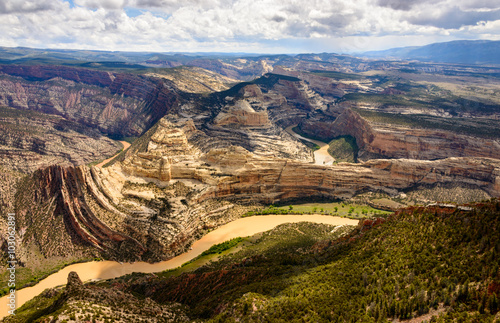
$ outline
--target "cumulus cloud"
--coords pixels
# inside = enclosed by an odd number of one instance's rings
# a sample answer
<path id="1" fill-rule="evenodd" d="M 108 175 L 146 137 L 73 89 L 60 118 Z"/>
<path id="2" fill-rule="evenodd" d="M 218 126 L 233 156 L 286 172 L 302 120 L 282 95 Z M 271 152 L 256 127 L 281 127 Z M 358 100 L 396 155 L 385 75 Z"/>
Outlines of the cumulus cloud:
<path id="1" fill-rule="evenodd" d="M 102 8 L 107 9 L 120 9 L 124 8 L 127 2 L 126 0 L 75 0 L 74 3 L 75 4 L 79 6 L 94 9 Z"/>
<path id="2" fill-rule="evenodd" d="M 377 0 L 377 4 L 383 7 L 391 8 L 395 10 L 402 10 L 406 11 L 412 9 L 414 6 L 419 5 L 430 2 L 432 0 Z M 442 2 L 439 0 L 434 0 L 433 3 Z"/>
<path id="3" fill-rule="evenodd" d="M 19 0 L 2 0 L 0 3 L 0 14 L 19 13 L 27 13 L 43 11 L 51 10 L 55 8 L 54 2 L 43 0 L 31 0 L 27 1 Z"/>
<path id="4" fill-rule="evenodd" d="M 466 1 L 461 1 L 459 6 L 463 9 L 499 9 L 500 7 L 500 2 L 488 0 L 470 0 Z"/>
<path id="5" fill-rule="evenodd" d="M 470 25 L 475 25 L 481 22 L 500 20 L 500 9 L 483 11 L 465 11 L 456 6 L 432 12 L 423 12 L 415 17 L 411 17 L 407 20 L 413 24 L 422 25 L 428 25 L 446 29 L 457 29 L 463 26 Z"/>
<path id="6" fill-rule="evenodd" d="M 344 48 L 368 49 L 361 47 L 377 44 L 373 39 L 385 40 L 390 39 L 392 44 L 407 45 L 406 41 L 442 40 L 442 37 L 463 38 L 484 38 L 482 30 L 491 38 L 500 37 L 500 31 L 493 28 L 500 19 L 500 6 L 485 0 L 358 0 L 354 3 L 350 0 L 189 0 L 182 1 L 172 0 L 73 0 L 74 6 L 62 0 L 2 0 L 0 4 L 0 28 L 4 31 L 0 37 L 0 45 L 13 45 L 43 47 L 85 48 L 117 50 L 186 51 L 196 50 L 259 51 L 278 51 L 294 45 L 289 51 L 309 51 L 312 47 L 324 51 L 332 51 Z"/>

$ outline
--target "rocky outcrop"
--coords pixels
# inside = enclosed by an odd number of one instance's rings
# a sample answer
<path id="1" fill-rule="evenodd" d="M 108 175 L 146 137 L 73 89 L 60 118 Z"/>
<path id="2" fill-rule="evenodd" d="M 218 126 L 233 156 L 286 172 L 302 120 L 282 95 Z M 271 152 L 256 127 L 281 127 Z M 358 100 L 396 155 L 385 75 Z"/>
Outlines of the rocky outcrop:
<path id="1" fill-rule="evenodd" d="M 41 245 L 49 245 L 54 242 L 54 234 L 58 235 L 62 240 L 57 241 L 58 249 L 48 249 L 42 248 L 42 252 L 47 256 L 64 254 L 72 250 L 63 250 L 73 243 L 91 246 L 113 258 L 139 259 L 144 250 L 143 246 L 134 239 L 122 233 L 112 230 L 100 220 L 87 204 L 85 191 L 89 177 L 88 168 L 81 168 L 53 166 L 34 172 L 30 185 L 34 192 L 35 202 L 39 205 L 48 205 L 47 209 L 41 212 L 27 205 L 25 197 L 19 197 L 18 207 L 20 215 L 24 220 L 19 222 L 27 225 L 38 216 L 44 217 L 46 222 L 42 223 L 32 223 L 35 227 L 39 227 L 43 230 L 30 230 L 29 238 L 35 240 Z M 126 256 L 125 247 L 133 249 L 135 254 Z M 61 226 L 65 227 L 64 232 L 53 232 L 53 230 Z"/>
<path id="2" fill-rule="evenodd" d="M 351 109 L 346 109 L 334 122 L 319 124 L 308 121 L 301 123 L 301 130 L 311 135 L 321 138 L 334 138 L 339 136 L 348 135 L 355 137 L 359 149 L 358 160 L 366 160 L 376 158 L 405 158 L 425 160 L 432 160 L 450 157 L 483 157 L 500 159 L 500 141 L 493 139 L 488 139 L 463 135 L 444 130 L 415 128 L 410 128 L 397 125 L 369 122 Z"/>
<path id="3" fill-rule="evenodd" d="M 269 72 L 272 72 L 273 68 L 266 59 L 258 59 L 254 60 L 248 59 L 223 60 L 219 59 L 194 59 L 187 63 L 187 65 L 200 67 L 212 71 L 229 78 L 240 80 L 252 80 L 261 76 Z"/>
<path id="4" fill-rule="evenodd" d="M 215 119 L 214 118 L 214 123 L 219 126 L 235 125 L 255 127 L 265 126 L 269 124 L 269 121 L 267 111 L 262 111 L 256 112 L 246 100 L 240 100 L 236 101 L 234 105 L 230 106 L 225 110 L 219 113 Z"/>
<path id="5" fill-rule="evenodd" d="M 30 192 L 18 200 L 20 215 L 26 231 L 23 243 L 38 242 L 44 254 L 50 256 L 73 252 L 81 245 L 106 257 L 126 260 L 133 255 L 137 259 L 156 261 L 167 259 L 185 250 L 189 244 L 209 229 L 238 217 L 251 208 L 243 205 L 268 204 L 296 199 L 309 199 L 313 197 L 339 198 L 346 199 L 367 191 L 384 193 L 394 196 L 411 189 L 442 184 L 462 185 L 482 190 L 490 196 L 500 196 L 500 160 L 484 158 L 450 158 L 433 161 L 402 159 L 373 160 L 359 164 L 341 163 L 331 166 L 321 166 L 296 160 L 257 155 L 240 146 L 213 148 L 205 152 L 196 145 L 204 132 L 196 128 L 193 120 L 175 121 L 163 118 L 153 129 L 129 148 L 124 161 L 105 168 L 69 167 L 51 167 L 37 172 L 23 189 Z M 56 247 L 49 248 L 55 237 L 58 242 Z"/>
<path id="6" fill-rule="evenodd" d="M 148 297 L 142 299 L 131 293 L 126 291 L 124 283 L 115 282 L 110 286 L 104 287 L 93 284 L 83 284 L 80 278 L 76 272 L 69 272 L 65 288 L 46 289 L 43 293 L 36 297 L 34 301 L 44 304 L 43 309 L 35 313 L 21 312 L 11 316 L 5 318 L 5 322 L 24 322 L 36 320 L 44 322 L 57 321 L 74 321 L 78 322 L 93 321 L 102 321 L 103 316 L 112 321 L 137 322 L 190 322 L 185 309 L 181 304 L 170 302 L 166 304 L 154 301 Z"/>
<path id="7" fill-rule="evenodd" d="M 346 93 L 353 92 L 358 89 L 355 85 L 341 82 L 332 78 L 322 76 L 304 72 L 298 71 L 288 68 L 279 66 L 274 68 L 273 73 L 291 76 L 296 77 L 306 82 L 311 89 L 321 94 L 325 97 L 332 101 L 345 95 Z"/>
<path id="8" fill-rule="evenodd" d="M 119 144 L 108 138 L 103 136 L 100 132 L 69 121 L 59 116 L 54 116 L 28 111 L 19 111 L 15 109 L 0 107 L 0 164 L 9 169 L 25 172 L 32 172 L 39 168 L 55 164 L 64 165 L 78 165 L 90 163 L 113 155 L 121 148 Z"/>
<path id="9" fill-rule="evenodd" d="M 80 278 L 76 272 L 72 271 L 68 275 L 65 293 L 66 292 L 67 295 L 71 295 L 71 294 L 75 295 L 81 293 L 84 289 L 85 288 Z"/>
<path id="10" fill-rule="evenodd" d="M 29 110 L 62 116 L 68 120 L 79 123 L 90 128 L 96 128 L 106 134 L 116 136 L 138 136 L 148 129 L 167 112 L 175 109 L 179 102 L 179 94 L 170 81 L 156 78 L 132 74 L 116 73 L 60 66 L 34 66 L 0 65 L 0 104 L 22 110 Z"/>
<path id="11" fill-rule="evenodd" d="M 0 65 L 0 72 L 7 75 L 18 76 L 28 81 L 45 81 L 56 78 L 66 79 L 70 81 L 103 87 L 108 87 L 113 83 L 114 75 L 109 72 L 78 68 L 72 68 L 63 66 L 51 65 Z"/>
<path id="12" fill-rule="evenodd" d="M 162 70 L 162 73 L 151 73 L 146 75 L 158 78 L 164 78 L 172 81 L 179 90 L 190 93 L 204 93 L 218 91 L 223 91 L 229 89 L 231 84 L 237 83 L 238 80 L 226 77 L 214 72 L 197 67 L 190 67 L 184 66 L 176 69 Z"/>
<path id="13" fill-rule="evenodd" d="M 500 196 L 500 161 L 493 159 L 471 158 L 450 158 L 436 161 L 400 160 L 373 160 L 359 164 L 340 163 L 330 167 L 325 167 L 288 161 L 260 162 L 255 161 L 248 163 L 231 177 L 221 180 L 214 191 L 214 197 L 269 203 L 290 199 L 307 198 L 318 196 L 333 198 L 349 198 L 359 193 L 367 191 L 378 191 L 387 193 L 394 196 L 407 189 L 426 185 L 430 186 L 440 183 L 448 183 L 470 185 L 483 189 L 491 196 Z"/>
<path id="14" fill-rule="evenodd" d="M 420 186 L 431 186 L 439 183 L 444 184 L 448 183 L 470 185 L 480 188 L 492 196 L 500 195 L 499 185 L 500 163 L 497 159 L 479 158 L 450 158 L 433 161 L 424 161 L 409 159 L 387 160 L 373 160 L 359 164 L 341 163 L 327 167 L 278 158 L 270 159 L 253 154 L 241 147 L 234 147 L 214 149 L 205 154 L 198 152 L 197 157 L 193 159 L 193 155 L 176 155 L 175 162 L 170 164 L 170 180 L 194 179 L 208 185 L 207 189 L 198 197 L 198 201 L 213 198 L 226 198 L 232 201 L 264 203 L 272 203 L 282 200 L 319 196 L 334 198 L 349 198 L 366 191 L 381 191 L 394 196 L 402 191 Z M 133 174 L 133 165 L 124 161 L 124 169 Z M 161 158 L 157 157 L 155 169 L 159 169 Z M 156 174 L 153 178 L 160 178 Z M 179 147 L 185 145 L 178 143 Z"/>
<path id="15" fill-rule="evenodd" d="M 192 162 L 199 153 L 193 146 L 188 143 L 186 132 L 189 136 L 196 130 L 192 121 L 185 124 L 183 128 L 177 128 L 166 119 L 161 119 L 157 125 L 156 129 L 152 134 L 146 148 L 142 151 L 140 151 L 126 159 L 123 163 L 123 168 L 125 172 L 132 175 L 152 178 L 156 178 L 162 181 L 170 181 L 172 178 L 172 165 L 180 161 L 185 162 Z"/>

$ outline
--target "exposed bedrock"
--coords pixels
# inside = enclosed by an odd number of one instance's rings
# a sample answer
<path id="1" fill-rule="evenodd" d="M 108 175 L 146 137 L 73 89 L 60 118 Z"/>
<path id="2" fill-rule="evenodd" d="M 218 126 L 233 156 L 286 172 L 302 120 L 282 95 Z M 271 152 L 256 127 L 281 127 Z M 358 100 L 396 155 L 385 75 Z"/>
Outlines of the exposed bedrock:
<path id="1" fill-rule="evenodd" d="M 116 73 L 77 68 L 58 66 L 34 66 L 0 65 L 0 104 L 22 110 L 30 110 L 63 116 L 68 120 L 77 122 L 88 127 L 96 128 L 106 134 L 116 136 L 137 136 L 141 134 L 168 112 L 173 110 L 177 107 L 180 98 L 179 93 L 169 80 L 131 74 Z"/>
<path id="2" fill-rule="evenodd" d="M 104 253 L 111 258 L 140 259 L 141 255 L 146 250 L 139 242 L 127 235 L 111 229 L 98 218 L 88 203 L 89 197 L 97 200 L 98 196 L 92 196 L 90 177 L 89 169 L 85 167 L 72 167 L 52 166 L 37 171 L 21 185 L 29 190 L 28 194 L 18 193 L 17 204 L 17 210 L 20 227 L 26 226 L 27 235 L 22 237 L 26 244 L 35 242 L 40 248 L 41 253 L 47 256 L 64 256 L 76 250 L 83 250 L 90 246 Z M 134 255 L 127 255 L 128 250 L 134 250 Z"/>
<path id="3" fill-rule="evenodd" d="M 425 160 L 431 160 L 452 157 L 483 157 L 500 159 L 500 144 L 499 140 L 481 138 L 458 134 L 444 130 L 409 128 L 393 125 L 375 124 L 364 119 L 357 113 L 350 109 L 346 109 L 332 122 L 317 122 L 306 120 L 301 125 L 301 130 L 313 136 L 320 138 L 333 138 L 344 135 L 349 135 L 355 137 L 359 150 L 358 160 L 365 160 L 376 158 L 405 158 Z"/>
<path id="4" fill-rule="evenodd" d="M 208 230 L 239 217 L 257 203 L 267 204 L 294 199 L 317 197 L 349 198 L 366 191 L 380 191 L 394 196 L 409 189 L 440 184 L 464 185 L 482 190 L 490 196 L 500 196 L 500 160 L 485 158 L 450 158 L 431 161 L 404 159 L 373 160 L 358 164 L 342 163 L 332 166 L 320 166 L 300 161 L 255 154 L 239 146 L 212 148 L 206 153 L 198 147 L 199 133 L 192 120 L 172 122 L 164 118 L 129 148 L 124 160 L 106 168 L 68 167 L 53 166 L 36 172 L 20 189 L 28 194 L 18 195 L 17 206 L 22 224 L 25 228 L 23 243 L 36 242 L 46 256 L 66 254 L 81 245 L 89 247 L 108 258 L 128 260 L 133 254 L 136 259 L 155 261 L 167 259 L 185 250 L 188 245 Z M 58 242 L 54 248 L 54 236 Z"/>
<path id="5" fill-rule="evenodd" d="M 404 190 L 422 185 L 433 185 L 439 183 L 452 183 L 458 185 L 472 185 L 482 189 L 492 196 L 500 196 L 500 161 L 494 159 L 478 158 L 449 158 L 435 161 L 425 161 L 401 159 L 397 160 L 373 160 L 359 164 L 340 163 L 330 167 L 319 166 L 287 161 L 279 161 L 253 162 L 237 172 L 232 177 L 221 180 L 214 192 L 215 197 L 270 203 L 290 199 L 317 196 L 336 198 L 349 198 L 358 193 L 369 191 L 379 191 L 394 195 Z"/>
<path id="6" fill-rule="evenodd" d="M 21 112 L 15 109 L 0 106 L 0 164 L 6 168 L 24 172 L 32 172 L 41 167 L 46 167 L 53 164 L 64 165 L 72 164 L 77 165 L 90 163 L 100 159 L 104 159 L 113 154 L 120 149 L 120 145 L 101 134 L 98 130 L 87 128 L 75 122 L 69 121 L 61 117 L 28 111 Z"/>

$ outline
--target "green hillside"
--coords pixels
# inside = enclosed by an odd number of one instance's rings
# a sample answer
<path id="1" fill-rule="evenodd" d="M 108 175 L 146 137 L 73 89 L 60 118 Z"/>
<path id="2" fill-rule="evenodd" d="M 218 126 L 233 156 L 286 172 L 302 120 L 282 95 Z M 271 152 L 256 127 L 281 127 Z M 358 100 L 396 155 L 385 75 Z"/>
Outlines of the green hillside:
<path id="1" fill-rule="evenodd" d="M 428 322 L 493 322 L 499 318 L 500 272 L 500 201 L 493 201 L 475 205 L 471 208 L 419 207 L 404 209 L 384 218 L 363 220 L 354 230 L 347 228 L 334 229 L 330 226 L 306 223 L 282 225 L 253 239 L 253 243 L 196 270 L 178 275 L 150 275 L 136 274 L 98 284 L 94 288 L 112 288 L 117 286 L 136 297 L 138 302 L 146 297 L 163 306 L 176 302 L 185 305 L 190 319 L 214 322 L 385 322 L 394 318 L 405 319 L 416 317 Z"/>

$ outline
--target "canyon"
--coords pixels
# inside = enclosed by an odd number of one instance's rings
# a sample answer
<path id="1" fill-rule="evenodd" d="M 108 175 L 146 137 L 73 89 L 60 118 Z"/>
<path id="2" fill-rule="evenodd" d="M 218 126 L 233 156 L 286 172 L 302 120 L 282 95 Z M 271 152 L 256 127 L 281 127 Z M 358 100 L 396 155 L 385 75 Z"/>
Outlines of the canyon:
<path id="1" fill-rule="evenodd" d="M 64 66 L 0 64 L 0 129 L 1 213 L 15 212 L 21 246 L 17 253 L 23 286 L 68 263 L 101 259 L 129 262 L 153 262 L 165 261 L 185 252 L 205 234 L 266 205 L 318 199 L 349 201 L 365 194 L 376 194 L 395 200 L 415 191 L 455 188 L 462 190 L 465 201 L 473 201 L 468 191 L 481 192 L 482 198 L 500 197 L 500 138 L 495 117 L 499 111 L 475 111 L 473 116 L 445 114 L 438 109 L 411 107 L 395 104 L 412 99 L 409 94 L 379 75 L 348 74 L 382 67 L 396 69 L 381 62 L 363 65 L 357 59 L 336 70 L 317 71 L 322 66 L 340 64 L 337 56 L 322 61 L 308 55 L 288 60 L 192 61 L 194 67 L 177 67 L 171 70 L 150 70 L 130 72 Z M 335 162 L 335 156 L 327 156 L 330 141 L 343 136 L 355 138 L 357 163 Z M 6 248 L 4 217 L 0 221 L 2 236 L 0 245 Z M 359 95 L 363 99 L 391 100 L 391 105 L 361 101 Z M 433 197 L 412 203 L 441 202 Z M 320 152 L 312 152 L 311 142 L 322 147 Z M 131 146 L 120 144 L 120 140 L 131 142 Z M 462 126 L 471 124 L 466 132 Z M 410 108 L 421 112 L 409 113 Z"/>
<path id="2" fill-rule="evenodd" d="M 148 135 L 150 139 L 146 144 L 135 143 L 128 149 L 123 161 L 117 161 L 109 167 L 53 166 L 35 172 L 24 188 L 28 193 L 17 200 L 17 216 L 21 228 L 25 228 L 24 242 L 36 241 L 42 254 L 48 257 L 89 252 L 95 256 L 102 254 L 108 259 L 124 261 L 156 261 L 165 260 L 186 250 L 189 245 L 208 230 L 235 219 L 255 205 L 269 204 L 311 198 L 348 199 L 364 192 L 381 192 L 391 196 L 397 196 L 410 189 L 429 187 L 438 184 L 474 187 L 482 190 L 490 196 L 500 196 L 500 160 L 491 158 L 469 157 L 452 157 L 433 161 L 409 159 L 377 159 L 359 163 L 340 163 L 326 166 L 298 160 L 260 156 L 238 146 L 211 149 L 205 154 L 195 143 L 199 137 L 191 119 L 179 124 L 171 123 L 165 116 Z M 52 230 L 62 226 L 67 228 L 51 234 Z M 57 234 L 58 245 L 53 247 L 54 234 Z"/>
<path id="3" fill-rule="evenodd" d="M 317 123 L 305 120 L 301 125 L 301 130 L 314 137 L 321 138 L 333 138 L 348 135 L 354 137 L 359 148 L 358 159 L 365 161 L 378 158 L 400 158 L 426 160 L 435 160 L 450 157 L 463 157 L 470 156 L 500 159 L 500 142 L 498 138 L 487 138 L 460 134 L 449 130 L 433 129 L 424 129 L 410 126 L 389 124 L 371 121 L 362 117 L 359 113 L 352 109 L 346 108 L 341 113 L 333 122 L 328 122 Z"/>

